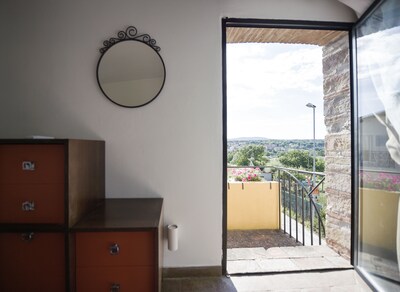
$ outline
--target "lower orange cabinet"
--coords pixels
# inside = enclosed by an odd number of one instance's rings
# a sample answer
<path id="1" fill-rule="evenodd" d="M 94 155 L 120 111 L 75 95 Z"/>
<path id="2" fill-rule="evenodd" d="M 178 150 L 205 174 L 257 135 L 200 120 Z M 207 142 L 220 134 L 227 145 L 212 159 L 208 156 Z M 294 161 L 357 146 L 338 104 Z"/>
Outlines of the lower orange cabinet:
<path id="1" fill-rule="evenodd" d="M 74 243 L 74 252 L 76 292 L 161 292 L 161 275 L 160 271 L 162 255 L 162 225 L 162 206 L 163 200 L 159 198 L 145 199 L 107 199 L 72 228 Z"/>
<path id="2" fill-rule="evenodd" d="M 77 276 L 76 281 L 77 291 L 116 292 L 132 291 L 145 292 L 155 291 L 155 282 L 154 267 L 139 267 L 126 266 L 122 267 L 77 267 Z"/>
<path id="3" fill-rule="evenodd" d="M 150 231 L 128 231 L 124 232 L 76 232 L 76 281 L 77 291 L 97 291 L 101 292 L 136 291 L 146 292 L 155 291 L 155 253 L 156 237 L 154 232 Z"/>
<path id="4" fill-rule="evenodd" d="M 65 234 L 61 232 L 36 232 L 18 233 L 0 233 L 0 291 L 15 292 L 29 291 L 30 292 L 45 292 L 66 291 L 65 269 L 66 265 L 65 258 L 66 253 L 65 246 Z"/>
<path id="5" fill-rule="evenodd" d="M 139 231 L 137 232 L 76 232 L 76 266 L 154 266 L 155 260 L 155 240 L 154 232 Z"/>

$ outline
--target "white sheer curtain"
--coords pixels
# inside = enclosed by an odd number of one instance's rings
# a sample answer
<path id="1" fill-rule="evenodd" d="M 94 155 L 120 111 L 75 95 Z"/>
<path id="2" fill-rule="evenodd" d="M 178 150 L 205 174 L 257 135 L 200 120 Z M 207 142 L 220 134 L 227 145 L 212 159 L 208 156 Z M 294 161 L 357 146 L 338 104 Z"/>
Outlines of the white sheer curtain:
<path id="1" fill-rule="evenodd" d="M 382 118 L 377 109 L 371 108 L 370 110 L 381 123 L 385 125 L 388 136 L 386 146 L 391 158 L 400 166 L 400 64 L 400 5 L 398 1 L 387 1 L 377 14 L 377 16 L 366 29 L 366 35 L 358 38 L 357 43 L 359 55 L 358 57 L 359 63 L 359 75 L 363 76 L 364 74 L 371 79 L 376 95 L 383 106 L 385 118 Z M 397 226 L 397 258 L 400 271 L 400 199 L 398 203 Z M 374 33 L 369 34 L 372 30 Z"/>

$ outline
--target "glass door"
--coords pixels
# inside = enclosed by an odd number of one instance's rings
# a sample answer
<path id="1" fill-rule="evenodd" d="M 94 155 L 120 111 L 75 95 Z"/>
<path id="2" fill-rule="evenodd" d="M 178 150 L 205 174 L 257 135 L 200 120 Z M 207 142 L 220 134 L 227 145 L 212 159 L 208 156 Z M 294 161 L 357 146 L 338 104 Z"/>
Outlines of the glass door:
<path id="1" fill-rule="evenodd" d="M 400 276 L 399 272 L 400 256 L 400 203 L 399 199 L 400 191 L 400 0 L 386 0 L 379 3 L 372 12 L 356 25 L 354 33 L 355 37 L 356 88 L 355 101 L 355 138 L 356 144 L 355 184 L 356 202 L 354 263 L 357 269 L 376 290 L 391 291 L 400 289 Z"/>

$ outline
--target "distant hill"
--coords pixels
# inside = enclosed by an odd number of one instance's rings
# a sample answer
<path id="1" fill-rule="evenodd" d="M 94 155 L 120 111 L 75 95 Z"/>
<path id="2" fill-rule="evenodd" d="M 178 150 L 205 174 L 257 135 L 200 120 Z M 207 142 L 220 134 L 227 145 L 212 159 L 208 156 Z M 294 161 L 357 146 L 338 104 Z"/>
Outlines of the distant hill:
<path id="1" fill-rule="evenodd" d="M 312 151 L 314 147 L 314 143 L 313 139 L 270 139 L 262 137 L 240 137 L 242 138 L 229 139 L 227 140 L 228 153 L 232 153 L 238 149 L 247 145 L 260 145 L 264 146 L 267 154 L 270 158 L 277 157 L 282 153 L 292 150 L 301 150 Z M 315 148 L 318 156 L 325 156 L 325 150 L 324 139 L 315 139 Z"/>
<path id="2" fill-rule="evenodd" d="M 236 138 L 228 139 L 228 141 L 254 141 L 267 140 L 271 140 L 271 139 L 263 137 L 238 137 L 240 138 Z"/>
<path id="3" fill-rule="evenodd" d="M 228 139 L 228 141 L 233 141 L 231 142 L 240 141 L 313 141 L 313 139 L 312 138 L 304 139 L 274 139 L 262 137 L 238 137 L 240 138 L 236 138 Z M 324 141 L 324 139 L 318 139 L 317 137 L 316 141 Z"/>

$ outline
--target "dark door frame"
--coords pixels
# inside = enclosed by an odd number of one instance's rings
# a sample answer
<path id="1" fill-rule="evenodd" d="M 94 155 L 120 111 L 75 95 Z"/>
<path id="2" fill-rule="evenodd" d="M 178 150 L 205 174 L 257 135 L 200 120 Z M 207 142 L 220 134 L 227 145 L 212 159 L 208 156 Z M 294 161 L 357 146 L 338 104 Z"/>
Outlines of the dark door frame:
<path id="1" fill-rule="evenodd" d="M 332 30 L 347 31 L 349 35 L 350 65 L 353 61 L 352 54 L 353 50 L 352 46 L 353 34 L 353 29 L 354 23 L 336 22 L 305 21 L 283 20 L 275 20 L 239 18 L 222 18 L 222 75 L 223 111 L 223 166 L 223 180 L 222 184 L 223 202 L 223 216 L 222 220 L 223 226 L 223 230 L 222 247 L 223 251 L 222 262 L 222 275 L 228 275 L 227 270 L 227 87 L 226 54 L 226 28 L 231 27 L 274 28 L 295 29 L 326 30 Z M 353 74 L 353 66 L 350 66 L 350 92 L 352 120 L 353 122 L 353 100 L 354 100 L 352 87 L 353 82 L 352 78 Z M 351 229 L 351 264 L 353 264 L 353 245 L 354 216 L 352 216 Z M 354 177 L 354 158 L 352 154 L 352 177 Z M 354 192 L 352 195 L 352 212 L 354 212 Z M 352 138 L 352 149 L 354 149 L 353 140 Z M 354 186 L 352 181 L 352 190 L 354 190 Z M 351 130 L 353 134 L 353 128 Z"/>

